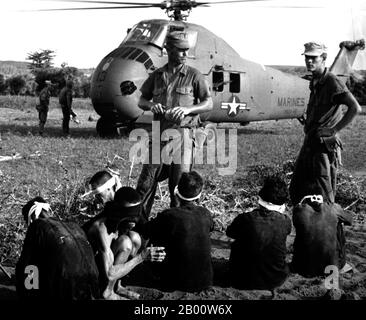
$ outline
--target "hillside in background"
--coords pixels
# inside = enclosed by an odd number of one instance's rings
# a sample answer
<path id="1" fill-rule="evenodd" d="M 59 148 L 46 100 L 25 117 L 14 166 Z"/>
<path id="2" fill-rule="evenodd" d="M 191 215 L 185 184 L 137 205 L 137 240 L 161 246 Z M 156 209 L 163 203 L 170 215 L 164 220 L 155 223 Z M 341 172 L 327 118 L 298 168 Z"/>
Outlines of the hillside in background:
<path id="1" fill-rule="evenodd" d="M 278 70 L 279 70 L 283 72 L 288 73 L 302 77 L 311 73 L 309 72 L 308 72 L 305 66 L 298 66 L 280 65 L 269 65 L 267 66 Z M 356 74 L 362 77 L 363 75 L 363 78 L 366 74 L 366 70 L 354 70 Z"/>
<path id="2" fill-rule="evenodd" d="M 18 61 L 0 61 L 0 76 L 6 80 L 15 76 L 21 76 L 28 79 L 28 81 L 33 78 L 28 67 L 28 62 Z M 347 82 L 347 86 L 355 96 L 361 105 L 366 105 L 366 70 L 357 70 L 352 73 L 350 78 Z M 88 68 L 84 69 L 77 69 L 80 73 L 81 78 L 78 82 L 80 88 L 74 88 L 76 96 L 81 97 L 87 97 L 89 96 L 91 76 L 95 69 L 93 68 Z M 269 65 L 268 67 L 274 68 L 283 72 L 291 74 L 300 77 L 308 76 L 310 75 L 305 66 L 275 65 Z M 34 95 L 34 90 L 27 90 L 23 88 L 21 92 L 20 90 L 17 94 L 23 94 Z M 13 91 L 5 88 L 2 94 Z M 55 69 L 62 70 L 56 67 Z"/>
<path id="3" fill-rule="evenodd" d="M 28 63 L 24 61 L 0 61 L 0 74 L 3 74 L 7 78 L 16 75 L 21 75 L 30 74 L 28 67 L 27 68 Z M 279 65 L 268 65 L 268 67 L 274 68 L 283 72 L 289 73 L 297 76 L 302 77 L 308 73 L 305 66 L 301 66 Z M 78 69 L 86 75 L 91 75 L 96 68 L 87 68 L 85 69 Z M 365 69 L 360 71 L 355 71 L 358 73 L 363 75 L 366 73 Z"/>
<path id="4" fill-rule="evenodd" d="M 30 74 L 30 70 L 28 68 L 28 62 L 22 61 L 0 61 L 0 74 L 2 74 L 7 78 L 17 75 L 25 75 Z M 86 75 L 91 75 L 95 69 L 96 68 L 91 68 L 81 69 L 77 68 Z"/>
<path id="5" fill-rule="evenodd" d="M 297 66 L 279 65 L 270 65 L 267 67 L 270 67 L 281 71 L 287 73 L 301 77 L 306 76 L 304 75 L 309 74 L 305 66 Z"/>
<path id="6" fill-rule="evenodd" d="M 15 75 L 23 75 L 30 74 L 30 71 L 27 66 L 28 64 L 27 62 L 13 61 L 0 61 L 0 74 L 3 74 L 6 78 L 11 77 Z"/>

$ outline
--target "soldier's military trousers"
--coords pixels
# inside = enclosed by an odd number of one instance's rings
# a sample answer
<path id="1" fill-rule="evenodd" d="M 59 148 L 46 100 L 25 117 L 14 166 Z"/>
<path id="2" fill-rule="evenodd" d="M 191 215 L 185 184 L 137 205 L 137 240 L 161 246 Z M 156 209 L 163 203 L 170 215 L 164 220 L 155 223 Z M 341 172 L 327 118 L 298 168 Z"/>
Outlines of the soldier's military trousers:
<path id="1" fill-rule="evenodd" d="M 176 140 L 173 140 L 168 143 L 160 143 L 158 147 L 161 151 L 158 163 L 153 163 L 151 155 L 149 162 L 144 164 L 138 180 L 136 189 L 143 198 L 143 208 L 142 213 L 145 219 L 148 220 L 154 201 L 156 190 L 159 182 L 169 179 L 168 183 L 170 195 L 170 206 L 175 208 L 178 204 L 177 199 L 174 194 L 174 190 L 178 183 L 183 172 L 189 172 L 192 168 L 194 156 L 194 150 L 196 143 L 196 128 L 179 128 L 180 138 Z M 172 161 L 169 163 L 167 155 L 163 150 L 168 150 L 168 144 L 172 147 L 171 151 Z M 158 146 L 150 141 L 149 148 L 149 154 L 152 155 L 153 148 Z"/>
<path id="2" fill-rule="evenodd" d="M 337 154 L 340 154 L 336 148 L 332 151 L 327 150 L 324 145 L 317 145 L 313 146 L 309 144 L 304 144 L 297 158 L 289 190 L 290 194 L 291 200 L 294 205 L 299 203 L 303 197 L 307 195 L 305 191 L 306 187 L 309 183 L 314 183 L 322 189 L 322 194 L 325 199 L 331 202 L 335 202 L 336 186 L 338 162 Z"/>
<path id="3" fill-rule="evenodd" d="M 48 106 L 37 106 L 37 108 L 39 115 L 39 134 L 43 134 L 44 131 L 44 127 L 47 120 L 48 112 Z"/>

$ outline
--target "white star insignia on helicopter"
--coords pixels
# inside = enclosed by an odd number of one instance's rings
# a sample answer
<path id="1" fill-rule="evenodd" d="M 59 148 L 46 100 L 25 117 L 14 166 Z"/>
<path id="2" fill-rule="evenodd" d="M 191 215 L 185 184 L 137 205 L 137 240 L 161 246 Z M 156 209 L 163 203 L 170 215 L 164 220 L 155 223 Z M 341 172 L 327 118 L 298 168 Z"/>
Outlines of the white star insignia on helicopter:
<path id="1" fill-rule="evenodd" d="M 234 96 L 232 102 L 224 102 L 221 104 L 221 108 L 224 109 L 229 109 L 228 111 L 228 115 L 231 116 L 236 116 L 238 112 L 238 110 L 250 110 L 247 106 L 247 104 L 245 103 L 236 102 L 236 97 Z"/>

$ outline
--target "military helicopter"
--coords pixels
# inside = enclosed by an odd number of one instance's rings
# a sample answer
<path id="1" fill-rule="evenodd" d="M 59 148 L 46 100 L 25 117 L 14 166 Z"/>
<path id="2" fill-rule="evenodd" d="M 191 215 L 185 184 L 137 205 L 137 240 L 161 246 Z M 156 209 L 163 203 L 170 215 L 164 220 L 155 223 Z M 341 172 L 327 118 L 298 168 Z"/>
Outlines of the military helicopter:
<path id="1" fill-rule="evenodd" d="M 211 88 L 214 107 L 212 111 L 200 115 L 201 119 L 210 123 L 238 123 L 245 125 L 252 121 L 289 119 L 302 117 L 309 98 L 308 80 L 244 59 L 223 40 L 202 26 L 185 21 L 192 9 L 201 6 L 207 6 L 213 4 L 258 1 L 254 0 L 239 1 L 199 2 L 192 0 L 167 0 L 160 3 L 96 1 L 65 1 L 72 2 L 94 3 L 117 6 L 82 8 L 50 9 L 56 10 L 122 9 L 127 8 L 145 8 L 154 7 L 164 9 L 170 20 L 157 19 L 141 21 L 128 30 L 126 37 L 118 47 L 105 56 L 94 71 L 91 84 L 91 98 L 94 109 L 100 116 L 96 128 L 99 135 L 104 136 L 114 134 L 122 127 L 133 128 L 135 124 L 151 123 L 153 113 L 141 110 L 138 106 L 139 89 L 150 73 L 167 63 L 167 56 L 164 46 L 166 35 L 172 31 L 183 30 L 188 34 L 190 46 L 187 63 L 201 71 L 206 76 Z M 364 48 L 364 40 L 353 42 L 344 42 L 340 44 L 340 50 L 330 69 L 334 73 L 346 79 L 350 71 L 358 50 Z"/>

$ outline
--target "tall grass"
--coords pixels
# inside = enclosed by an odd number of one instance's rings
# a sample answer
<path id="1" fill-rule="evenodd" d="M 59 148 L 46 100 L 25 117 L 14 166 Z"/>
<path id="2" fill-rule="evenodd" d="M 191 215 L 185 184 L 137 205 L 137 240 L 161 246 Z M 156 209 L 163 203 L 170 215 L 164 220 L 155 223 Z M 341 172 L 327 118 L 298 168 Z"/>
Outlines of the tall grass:
<path id="1" fill-rule="evenodd" d="M 5 96 L 0 95 L 0 108 L 9 108 L 19 110 L 24 110 L 35 109 L 36 104 L 40 102 L 38 97 L 10 95 L 3 95 Z M 90 99 L 73 98 L 73 108 L 83 110 L 87 109 L 88 110 L 94 110 Z M 55 108 L 59 108 L 59 104 L 58 97 L 51 97 L 50 102 L 50 109 Z"/>

